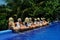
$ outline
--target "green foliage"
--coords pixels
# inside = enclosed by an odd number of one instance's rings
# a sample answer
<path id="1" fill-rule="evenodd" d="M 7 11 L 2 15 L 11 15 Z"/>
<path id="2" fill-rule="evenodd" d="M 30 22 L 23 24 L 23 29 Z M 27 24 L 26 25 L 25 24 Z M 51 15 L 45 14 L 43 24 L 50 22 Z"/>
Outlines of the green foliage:
<path id="1" fill-rule="evenodd" d="M 45 1 L 41 0 L 6 0 L 7 6 L 6 4 L 7 8 L 8 14 L 14 16 L 16 13 L 17 17 L 25 18 L 23 17 L 26 17 L 26 13 L 28 17 L 29 16 L 33 17 L 37 16 L 40 17 L 37 15 L 41 15 L 40 14 L 45 17 L 47 17 L 47 15 L 49 19 L 51 17 L 52 18 L 54 14 L 55 16 L 57 12 L 58 12 L 60 4 L 59 2 L 60 2 L 59 0 L 43 0 Z M 44 14 L 43 15 L 43 13 L 44 13 Z M 19 16 L 19 15 L 20 15 L 21 16 Z"/>
<path id="2" fill-rule="evenodd" d="M 59 0 L 52 0 L 54 1 L 51 0 L 49 2 L 48 0 L 45 4 L 44 10 L 46 14 L 45 17 L 52 19 L 50 20 L 54 20 L 59 17 L 56 16 L 60 13 L 58 13 L 59 7 L 60 5 Z"/>
<path id="3" fill-rule="evenodd" d="M 6 30 L 7 29 L 7 25 L 6 14 L 4 13 L 0 13 L 0 30 Z"/>

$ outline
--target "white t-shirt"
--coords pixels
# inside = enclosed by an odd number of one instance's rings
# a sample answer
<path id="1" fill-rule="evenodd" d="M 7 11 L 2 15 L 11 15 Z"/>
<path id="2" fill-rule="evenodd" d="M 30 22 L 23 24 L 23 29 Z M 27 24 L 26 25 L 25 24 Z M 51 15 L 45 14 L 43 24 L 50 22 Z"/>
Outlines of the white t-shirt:
<path id="1" fill-rule="evenodd" d="M 43 23 L 43 21 L 40 21 L 40 23 Z"/>
<path id="2" fill-rule="evenodd" d="M 31 23 L 26 24 L 29 26 L 31 26 Z"/>
<path id="3" fill-rule="evenodd" d="M 35 24 L 37 24 L 36 20 L 34 23 Z"/>
<path id="4" fill-rule="evenodd" d="M 17 27 L 21 27 L 20 26 L 19 22 L 15 23 L 17 24 Z"/>

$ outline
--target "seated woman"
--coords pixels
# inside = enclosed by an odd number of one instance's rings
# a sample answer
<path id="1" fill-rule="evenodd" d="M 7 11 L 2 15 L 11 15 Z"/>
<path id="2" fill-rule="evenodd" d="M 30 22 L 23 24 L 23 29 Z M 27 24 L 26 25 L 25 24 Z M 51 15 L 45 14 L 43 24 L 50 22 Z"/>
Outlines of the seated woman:
<path id="1" fill-rule="evenodd" d="M 25 24 L 28 28 L 28 22 L 29 24 L 30 20 L 27 16 L 24 21 Z"/>
<path id="2" fill-rule="evenodd" d="M 10 29 L 15 26 L 14 24 L 14 20 L 11 16 L 8 21 L 8 26 L 9 24 L 8 28 Z"/>
<path id="3" fill-rule="evenodd" d="M 45 20 L 44 19 L 42 24 L 45 25 L 49 24 L 50 23 Z"/>
<path id="4" fill-rule="evenodd" d="M 8 22 L 9 28 L 9 29 L 14 30 L 17 32 L 19 30 L 17 29 L 19 28 L 15 27 L 14 20 L 11 16 L 9 19 L 9 24 Z"/>
<path id="5" fill-rule="evenodd" d="M 43 26 L 43 23 L 42 25 L 43 21 L 41 19 L 40 22 L 39 26 Z"/>
<path id="6" fill-rule="evenodd" d="M 21 18 L 19 18 L 18 18 L 16 23 L 15 21 L 15 28 L 19 28 L 17 29 L 19 30 L 21 26 L 20 21 L 21 23 Z"/>
<path id="7" fill-rule="evenodd" d="M 34 25 L 35 23 L 36 27 L 39 27 L 43 25 L 40 23 L 40 18 L 36 18 L 38 19 L 35 19 Z"/>
<path id="8" fill-rule="evenodd" d="M 40 18 L 37 18 L 37 27 L 40 27 Z"/>
<path id="9" fill-rule="evenodd" d="M 28 27 L 31 29 L 34 29 L 36 26 L 33 21 L 31 24 L 32 25 Z"/>
<path id="10" fill-rule="evenodd" d="M 34 24 L 37 25 L 37 19 L 35 17 L 34 22 Z"/>

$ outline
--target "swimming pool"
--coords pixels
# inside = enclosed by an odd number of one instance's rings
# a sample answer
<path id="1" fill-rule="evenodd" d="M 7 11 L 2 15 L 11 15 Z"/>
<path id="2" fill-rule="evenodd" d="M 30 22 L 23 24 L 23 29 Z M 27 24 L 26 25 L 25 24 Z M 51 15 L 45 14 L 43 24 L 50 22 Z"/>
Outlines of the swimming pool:
<path id="1" fill-rule="evenodd" d="M 11 30 L 1 31 L 0 34 L 0 40 L 60 40 L 60 22 L 54 22 L 49 25 L 45 27 L 41 28 L 39 28 L 29 31 L 17 33 L 12 33 L 12 31 Z"/>

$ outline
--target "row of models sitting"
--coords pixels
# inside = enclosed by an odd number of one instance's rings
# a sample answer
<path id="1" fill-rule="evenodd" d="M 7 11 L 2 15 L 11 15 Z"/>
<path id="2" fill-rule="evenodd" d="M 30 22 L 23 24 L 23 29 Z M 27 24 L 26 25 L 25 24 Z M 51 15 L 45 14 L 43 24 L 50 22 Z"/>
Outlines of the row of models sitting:
<path id="1" fill-rule="evenodd" d="M 24 22 L 23 23 L 21 18 L 18 18 L 16 23 L 15 21 L 14 23 L 14 20 L 11 16 L 9 19 L 9 23 L 8 23 L 9 25 L 9 29 L 12 29 L 17 32 L 20 30 L 20 31 L 24 30 L 37 28 L 43 26 L 47 25 L 48 24 L 50 23 L 46 21 L 45 18 L 41 18 L 42 20 L 41 22 L 40 18 L 35 18 L 33 22 L 32 19 L 33 18 L 30 18 L 26 17 Z"/>

